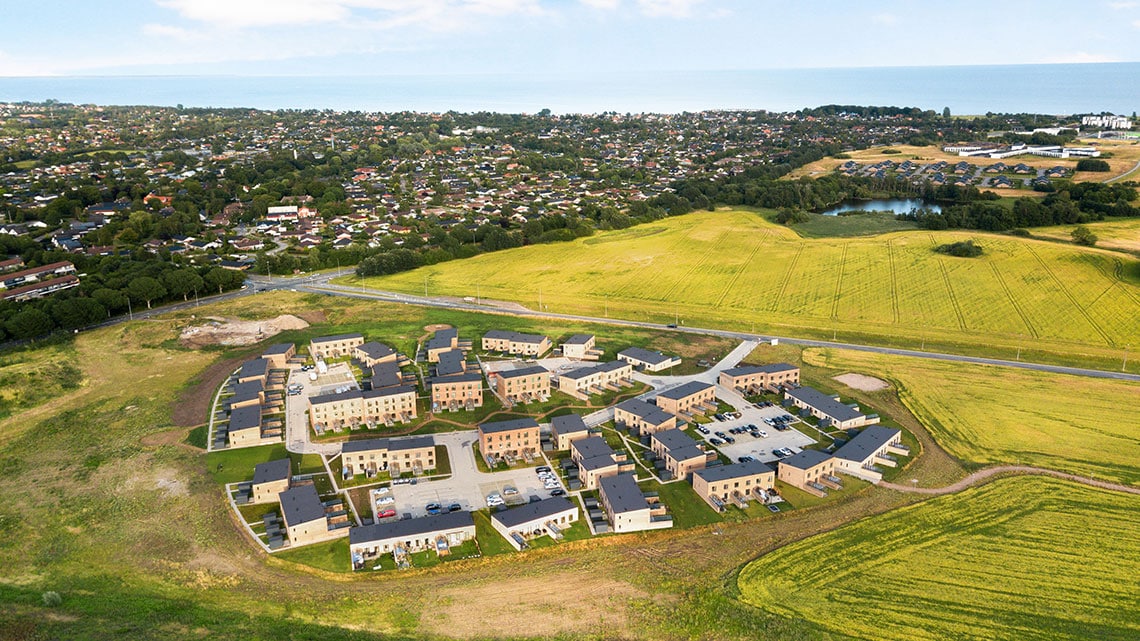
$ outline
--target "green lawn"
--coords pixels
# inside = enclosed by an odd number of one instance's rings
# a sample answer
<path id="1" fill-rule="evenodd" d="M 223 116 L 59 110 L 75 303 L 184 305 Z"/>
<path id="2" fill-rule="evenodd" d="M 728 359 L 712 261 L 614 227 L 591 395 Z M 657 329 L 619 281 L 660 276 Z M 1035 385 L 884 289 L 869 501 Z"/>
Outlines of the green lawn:
<path id="1" fill-rule="evenodd" d="M 818 624 L 836 638 L 893 641 L 941 641 L 946 639 L 1000 641 L 1130 640 L 1140 637 L 1135 559 L 1140 558 L 1140 538 L 1131 535 L 1135 528 L 1140 497 L 1103 491 L 1038 476 L 1002 480 L 955 495 L 936 498 L 788 545 L 746 566 L 737 578 L 742 600 L 760 609 Z"/>
<path id="2" fill-rule="evenodd" d="M 638 485 L 646 492 L 658 492 L 661 501 L 668 509 L 673 518 L 675 528 L 685 528 L 712 524 L 722 521 L 723 517 L 715 511 L 693 491 L 692 487 L 688 482 L 684 481 L 662 484 L 651 481 Z"/>
<path id="3" fill-rule="evenodd" d="M 223 450 L 207 453 L 206 464 L 208 470 L 217 482 L 224 484 L 251 480 L 256 464 L 284 458 L 291 458 L 293 474 L 320 473 L 325 471 L 319 455 L 313 454 L 300 455 L 288 453 L 284 443 L 254 447 Z"/>
<path id="4" fill-rule="evenodd" d="M 276 553 L 274 556 L 281 559 L 333 572 L 342 572 L 346 573 L 351 571 L 351 561 L 349 551 L 348 537 L 344 536 L 332 541 L 314 544 Z"/>
<path id="5" fill-rule="evenodd" d="M 490 556 L 515 553 L 516 551 L 492 526 L 489 514 L 486 510 L 479 510 L 473 513 L 476 529 L 476 536 L 481 551 L 484 556 Z"/>

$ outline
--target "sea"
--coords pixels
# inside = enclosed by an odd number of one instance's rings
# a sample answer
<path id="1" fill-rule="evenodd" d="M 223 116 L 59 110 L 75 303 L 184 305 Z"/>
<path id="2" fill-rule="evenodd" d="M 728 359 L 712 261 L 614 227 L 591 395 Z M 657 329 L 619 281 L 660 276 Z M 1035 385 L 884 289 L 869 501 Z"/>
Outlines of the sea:
<path id="1" fill-rule="evenodd" d="M 529 74 L 315 76 L 130 76 L 0 77 L 0 102 L 55 100 L 79 104 L 381 111 L 536 113 L 545 108 L 555 113 L 673 113 L 723 109 L 789 111 L 830 104 L 912 107 L 940 111 L 947 106 L 953 114 L 1017 113 L 1064 114 L 1107 111 L 1127 116 L 1140 109 L 1140 63 L 1073 64 L 701 71 L 666 71 Z"/>

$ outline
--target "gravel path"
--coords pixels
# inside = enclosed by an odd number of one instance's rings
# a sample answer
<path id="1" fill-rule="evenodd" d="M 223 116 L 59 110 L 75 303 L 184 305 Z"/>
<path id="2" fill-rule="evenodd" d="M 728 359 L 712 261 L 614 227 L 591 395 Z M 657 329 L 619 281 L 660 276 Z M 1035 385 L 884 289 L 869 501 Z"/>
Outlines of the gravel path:
<path id="1" fill-rule="evenodd" d="M 1012 465 L 1006 465 L 987 468 L 971 474 L 956 483 L 940 488 L 913 487 L 908 485 L 885 482 L 880 482 L 878 486 L 904 492 L 931 495 L 942 495 L 956 493 L 974 485 L 979 484 L 999 475 L 1009 474 L 1022 475 L 1038 475 L 1049 476 L 1075 482 L 1094 487 L 1140 495 L 1140 487 L 1125 485 L 1053 470 L 1028 466 Z"/>

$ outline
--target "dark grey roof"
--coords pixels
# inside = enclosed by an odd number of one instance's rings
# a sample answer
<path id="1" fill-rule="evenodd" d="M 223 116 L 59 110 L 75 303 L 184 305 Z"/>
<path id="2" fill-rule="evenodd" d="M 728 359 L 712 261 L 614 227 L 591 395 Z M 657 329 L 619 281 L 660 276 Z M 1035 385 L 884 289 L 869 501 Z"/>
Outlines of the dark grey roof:
<path id="1" fill-rule="evenodd" d="M 809 469 L 818 465 L 833 457 L 829 454 L 816 450 L 804 450 L 799 453 L 779 461 L 780 465 L 788 465 L 800 469 Z"/>
<path id="2" fill-rule="evenodd" d="M 260 428 L 262 415 L 262 409 L 260 405 L 253 405 L 235 409 L 231 413 L 228 427 L 228 431 L 233 432 L 247 429 Z"/>
<path id="3" fill-rule="evenodd" d="M 453 328 L 436 331 L 432 339 L 427 342 L 427 349 L 431 350 L 443 348 L 450 348 L 453 340 L 458 338 L 458 330 Z"/>
<path id="4" fill-rule="evenodd" d="M 869 457 L 885 445 L 895 440 L 901 434 L 899 430 L 879 425 L 873 425 L 866 428 L 834 453 L 835 458 L 862 463 Z"/>
<path id="5" fill-rule="evenodd" d="M 747 461 L 749 462 L 726 465 L 699 470 L 693 473 L 708 482 L 716 482 L 760 474 L 770 473 L 775 471 L 770 464 L 758 461 Z"/>
<path id="6" fill-rule="evenodd" d="M 394 522 L 352 528 L 349 533 L 349 544 L 366 544 L 371 542 L 397 538 L 422 536 L 438 532 L 443 533 L 474 526 L 472 512 L 458 511 L 420 518 L 399 520 Z"/>
<path id="7" fill-rule="evenodd" d="M 611 453 L 610 455 L 599 455 L 581 459 L 578 465 L 585 471 L 592 471 L 616 465 L 619 465 Z"/>
<path id="8" fill-rule="evenodd" d="M 516 333 L 516 332 L 504 330 L 488 330 L 482 337 L 486 339 L 501 339 L 510 340 Z"/>
<path id="9" fill-rule="evenodd" d="M 530 375 L 541 374 L 549 374 L 548 370 L 540 366 L 536 365 L 522 368 L 496 372 L 499 376 L 505 379 L 510 378 L 516 378 Z"/>
<path id="10" fill-rule="evenodd" d="M 599 372 L 609 372 L 631 367 L 630 363 L 623 361 L 613 361 L 590 366 L 580 367 L 560 375 L 574 380 L 584 378 Z"/>
<path id="11" fill-rule="evenodd" d="M 333 393 L 310 397 L 309 401 L 311 405 L 317 405 L 354 398 L 358 398 L 362 395 L 360 390 L 348 390 L 348 391 L 337 393 Z"/>
<path id="12" fill-rule="evenodd" d="M 625 361 L 614 360 L 609 362 L 601 363 L 595 366 L 596 369 L 603 372 L 610 372 L 631 367 L 631 364 Z"/>
<path id="13" fill-rule="evenodd" d="M 564 435 L 588 430 L 588 428 L 580 415 L 574 414 L 568 414 L 559 416 L 553 418 L 551 422 L 553 431 L 560 435 Z"/>
<path id="14" fill-rule="evenodd" d="M 513 342 L 539 344 L 548 338 L 542 335 L 521 333 L 513 331 L 497 330 L 490 330 L 484 334 L 483 338 L 500 339 L 504 339 Z"/>
<path id="15" fill-rule="evenodd" d="M 569 500 L 563 497 L 553 497 L 543 500 L 529 503 L 500 512 L 494 512 L 491 517 L 507 529 L 519 527 L 520 525 L 541 519 L 548 519 L 569 510 L 576 510 L 577 506 Z"/>
<path id="16" fill-rule="evenodd" d="M 363 335 L 359 333 L 351 333 L 347 334 L 343 334 L 318 337 L 311 339 L 311 343 L 317 344 L 327 342 L 332 342 L 353 339 L 363 339 Z"/>
<path id="17" fill-rule="evenodd" d="M 477 372 L 468 372 L 466 373 L 457 374 L 446 376 L 439 376 L 435 377 L 430 380 L 431 384 L 441 384 L 461 382 L 469 382 L 482 381 L 482 376 Z"/>
<path id="18" fill-rule="evenodd" d="M 492 422 L 480 424 L 478 430 L 483 433 L 494 433 L 529 428 L 537 428 L 538 424 L 533 418 L 522 418 L 503 421 Z"/>
<path id="19" fill-rule="evenodd" d="M 279 495 L 279 499 L 286 524 L 290 527 L 325 518 L 325 511 L 314 485 L 301 485 L 289 489 Z"/>
<path id="20" fill-rule="evenodd" d="M 637 485 L 633 475 L 627 474 L 619 474 L 614 476 L 604 477 L 599 482 L 599 491 L 615 514 L 641 510 L 650 508 L 644 495 Z"/>
<path id="21" fill-rule="evenodd" d="M 756 365 L 743 365 L 725 370 L 722 372 L 734 377 L 738 376 L 761 373 L 768 373 L 768 374 L 799 369 L 797 366 L 786 363 L 774 363 L 776 364 Z"/>
<path id="22" fill-rule="evenodd" d="M 376 450 L 385 450 L 389 449 L 389 439 L 385 438 L 377 438 L 373 439 L 357 440 L 344 442 L 341 449 L 342 454 Z"/>
<path id="23" fill-rule="evenodd" d="M 657 406 L 640 399 L 634 398 L 619 403 L 616 407 L 633 414 L 642 420 L 654 425 L 659 425 L 675 416 L 664 411 Z"/>
<path id="24" fill-rule="evenodd" d="M 588 377 L 598 372 L 597 367 L 591 366 L 587 366 L 585 367 L 577 368 L 560 374 L 560 377 L 572 380 L 576 380 Z"/>
<path id="25" fill-rule="evenodd" d="M 677 429 L 670 429 L 661 431 L 653 434 L 651 438 L 661 443 L 666 450 L 695 446 L 697 442 L 682 431 Z"/>
<path id="26" fill-rule="evenodd" d="M 698 381 L 690 381 L 672 389 L 659 393 L 658 397 L 674 400 L 682 399 L 697 393 L 715 387 L 711 384 Z"/>
<path id="27" fill-rule="evenodd" d="M 695 445 L 691 446 L 685 446 L 667 449 L 666 455 L 677 461 L 686 461 L 697 458 L 707 458 L 707 454 Z"/>
<path id="28" fill-rule="evenodd" d="M 395 354 L 395 351 L 387 345 L 374 341 L 370 341 L 356 347 L 355 349 L 364 352 L 370 358 L 374 359 L 383 358 Z"/>
<path id="29" fill-rule="evenodd" d="M 263 355 L 278 355 L 287 353 L 295 348 L 294 344 L 290 343 L 280 343 L 271 345 L 264 350 Z"/>
<path id="30" fill-rule="evenodd" d="M 241 366 L 238 375 L 239 379 L 253 376 L 265 376 L 269 370 L 269 361 L 263 358 L 259 358 L 244 362 Z"/>
<path id="31" fill-rule="evenodd" d="M 394 438 L 389 440 L 388 447 L 390 451 L 397 451 L 433 447 L 435 444 L 432 436 L 418 436 L 417 437 L 399 438 Z"/>
<path id="32" fill-rule="evenodd" d="M 439 376 L 446 376 L 460 373 L 464 371 L 465 361 L 465 357 L 462 351 L 456 349 L 441 353 L 438 357 L 438 363 L 436 366 L 436 374 Z"/>
<path id="33" fill-rule="evenodd" d="M 590 340 L 594 338 L 594 335 L 582 334 L 576 334 L 563 341 L 563 344 L 576 345 L 582 345 L 587 344 Z"/>
<path id="34" fill-rule="evenodd" d="M 571 444 L 571 449 L 577 453 L 579 458 L 585 459 L 600 456 L 611 456 L 615 453 L 602 436 L 592 436 L 578 440 Z"/>
<path id="35" fill-rule="evenodd" d="M 236 384 L 233 389 L 234 395 L 228 400 L 232 403 L 247 401 L 259 398 L 258 394 L 264 390 L 263 382 L 259 379 Z"/>
<path id="36" fill-rule="evenodd" d="M 654 365 L 663 363 L 672 359 L 673 357 L 664 355 L 660 352 L 653 351 L 638 347 L 630 347 L 618 353 L 619 357 L 624 356 L 632 358 L 636 360 Z"/>
<path id="37" fill-rule="evenodd" d="M 291 461 L 287 458 L 256 464 L 253 477 L 253 485 L 289 479 L 291 475 Z"/>
<path id="38" fill-rule="evenodd" d="M 835 400 L 835 395 L 827 395 L 811 387 L 802 387 L 786 391 L 786 395 L 799 400 L 804 403 L 839 422 L 848 421 L 865 415 Z"/>
<path id="39" fill-rule="evenodd" d="M 405 394 L 410 393 L 415 393 L 416 389 L 414 385 L 400 385 L 402 386 L 388 387 L 362 392 L 356 392 L 364 398 L 378 398 Z"/>
<path id="40" fill-rule="evenodd" d="M 373 389 L 397 386 L 403 384 L 403 378 L 400 369 L 396 363 L 392 362 L 384 362 L 378 364 L 372 368 L 372 376 L 370 380 Z"/>

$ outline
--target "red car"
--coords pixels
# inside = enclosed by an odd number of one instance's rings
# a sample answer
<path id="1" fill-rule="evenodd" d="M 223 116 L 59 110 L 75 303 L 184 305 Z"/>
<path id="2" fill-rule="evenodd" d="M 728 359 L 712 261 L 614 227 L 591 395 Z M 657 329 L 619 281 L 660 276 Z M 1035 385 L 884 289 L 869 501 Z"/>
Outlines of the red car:
<path id="1" fill-rule="evenodd" d="M 378 513 L 377 518 L 380 519 L 386 518 L 395 517 L 397 513 L 394 509 L 387 509 Z"/>

